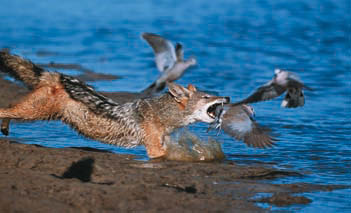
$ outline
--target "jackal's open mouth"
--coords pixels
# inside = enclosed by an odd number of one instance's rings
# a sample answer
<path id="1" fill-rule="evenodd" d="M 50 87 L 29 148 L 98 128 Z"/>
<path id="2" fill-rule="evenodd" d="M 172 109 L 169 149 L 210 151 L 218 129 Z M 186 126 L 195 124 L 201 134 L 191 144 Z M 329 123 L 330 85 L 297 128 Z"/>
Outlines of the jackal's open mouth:
<path id="1" fill-rule="evenodd" d="M 212 105 L 207 109 L 207 113 L 209 116 L 210 117 L 214 119 L 215 119 L 217 115 L 216 116 L 216 111 L 217 107 L 222 105 L 222 103 L 217 103 Z"/>

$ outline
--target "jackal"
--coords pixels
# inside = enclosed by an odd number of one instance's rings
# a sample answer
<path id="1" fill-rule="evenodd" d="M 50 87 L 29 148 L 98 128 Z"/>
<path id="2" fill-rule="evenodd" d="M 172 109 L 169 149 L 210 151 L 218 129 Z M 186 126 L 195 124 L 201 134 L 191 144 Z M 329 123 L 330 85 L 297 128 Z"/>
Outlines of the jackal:
<path id="1" fill-rule="evenodd" d="M 0 109 L 0 119 L 47 120 L 60 120 L 70 126 L 84 136 L 106 143 L 120 146 L 131 147 L 139 145 L 145 145 L 148 156 L 154 158 L 165 156 L 167 151 L 164 143 L 171 139 L 169 135 L 176 129 L 197 122 L 212 123 L 215 119 L 215 112 L 216 106 L 229 102 L 229 98 L 215 96 L 199 91 L 192 84 L 186 88 L 174 83 L 168 83 L 168 92 L 158 97 L 144 98 L 121 104 L 117 103 L 97 92 L 90 86 L 73 77 L 56 72 L 49 72 L 18 56 L 4 52 L 0 52 L 0 70 L 21 81 L 32 91 L 16 104 L 9 108 Z"/>

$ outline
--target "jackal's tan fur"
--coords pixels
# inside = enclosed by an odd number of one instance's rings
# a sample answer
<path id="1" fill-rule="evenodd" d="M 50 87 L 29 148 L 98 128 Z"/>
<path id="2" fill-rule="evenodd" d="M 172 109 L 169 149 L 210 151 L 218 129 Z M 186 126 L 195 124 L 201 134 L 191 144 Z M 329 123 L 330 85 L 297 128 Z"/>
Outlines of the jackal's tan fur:
<path id="1" fill-rule="evenodd" d="M 228 98 L 213 96 L 197 91 L 195 87 L 190 84 L 187 89 L 174 83 L 169 83 L 169 92 L 159 97 L 139 99 L 123 104 L 119 104 L 103 96 L 84 83 L 73 77 L 54 72 L 48 72 L 30 62 L 19 57 L 5 52 L 0 52 L 0 70 L 5 72 L 19 80 L 23 81 L 27 86 L 33 90 L 18 103 L 10 108 L 0 110 L 0 119 L 48 120 L 62 120 L 83 135 L 90 138 L 115 145 L 130 147 L 144 144 L 150 159 L 166 155 L 165 141 L 170 139 L 169 135 L 175 129 L 198 121 L 209 122 L 215 121 L 211 113 L 215 105 L 228 102 Z"/>

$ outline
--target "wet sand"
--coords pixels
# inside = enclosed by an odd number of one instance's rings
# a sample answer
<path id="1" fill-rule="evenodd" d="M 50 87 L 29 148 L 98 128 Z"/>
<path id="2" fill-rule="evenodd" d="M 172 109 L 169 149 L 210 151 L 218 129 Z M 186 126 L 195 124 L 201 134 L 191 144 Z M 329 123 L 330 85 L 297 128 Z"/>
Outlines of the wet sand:
<path id="1" fill-rule="evenodd" d="M 307 204 L 314 201 L 295 193 L 318 191 L 328 191 L 345 187 L 336 185 L 316 185 L 304 183 L 288 184 L 272 184 L 266 181 L 283 177 L 304 175 L 294 171 L 284 171 L 264 166 L 240 166 L 228 161 L 205 163 L 158 161 L 154 160 L 146 162 L 134 160 L 132 155 L 124 155 L 104 152 L 90 148 L 48 148 L 35 145 L 28 145 L 10 141 L 3 137 L 0 141 L 0 209 L 5 212 L 105 212 L 128 211 L 161 212 L 238 212 L 261 212 L 269 210 L 258 207 L 256 202 L 263 202 L 277 206 L 283 206 L 297 204 Z M 6 107 L 28 92 L 23 87 L 0 78 L 0 107 Z M 262 198 L 252 198 L 258 193 L 270 193 L 270 196 Z M 109 93 L 110 97 L 116 99 L 120 93 Z"/>

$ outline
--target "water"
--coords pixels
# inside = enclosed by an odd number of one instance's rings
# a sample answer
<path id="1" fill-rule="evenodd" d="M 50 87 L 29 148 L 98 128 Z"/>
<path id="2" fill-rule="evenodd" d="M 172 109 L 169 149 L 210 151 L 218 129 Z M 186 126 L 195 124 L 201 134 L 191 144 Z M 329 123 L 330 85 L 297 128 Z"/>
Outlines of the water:
<path id="1" fill-rule="evenodd" d="M 96 0 L 84 1 L 53 0 L 49 1 L 16 0 L 8 1 L 2 0 L 0 10 L 0 48 L 9 47 L 14 52 L 32 60 L 37 63 L 46 63 L 53 61 L 63 63 L 78 63 L 97 72 L 119 75 L 124 79 L 109 81 L 100 81 L 91 83 L 98 89 L 105 91 L 141 91 L 157 77 L 151 49 L 140 37 L 141 32 L 152 32 L 160 34 L 174 41 L 181 41 L 185 48 L 185 58 L 195 55 L 200 65 L 188 72 L 178 83 L 184 84 L 193 83 L 200 88 L 212 91 L 238 100 L 247 96 L 259 85 L 267 81 L 272 77 L 274 68 L 289 68 L 298 74 L 308 86 L 313 87 L 315 91 L 306 91 L 306 107 L 295 109 L 280 109 L 281 99 L 263 103 L 254 104 L 258 122 L 272 128 L 280 141 L 275 149 L 261 150 L 253 149 L 222 134 L 217 139 L 223 142 L 222 146 L 227 158 L 243 164 L 268 163 L 280 168 L 288 168 L 307 174 L 303 177 L 282 179 L 275 182 L 303 182 L 327 184 L 350 184 L 351 180 L 351 38 L 351 9 L 349 0 L 283 1 L 220 0 L 169 1 L 100 1 Z M 12 126 L 12 137 L 25 143 L 32 142 L 52 147 L 87 146 L 111 150 L 120 153 L 134 153 L 141 159 L 147 159 L 145 149 L 141 147 L 129 150 L 106 145 L 80 137 L 68 127 L 58 122 L 36 122 L 34 123 L 19 123 Z M 340 212 L 351 211 L 350 190 L 337 190 L 332 192 L 316 192 L 303 194 L 313 199 L 313 203 L 306 206 L 290 207 L 286 210 L 312 212 L 321 209 Z M 206 125 L 200 125 L 192 129 L 199 135 L 206 136 Z M 36 54 L 39 50 L 51 53 L 45 56 Z"/>

